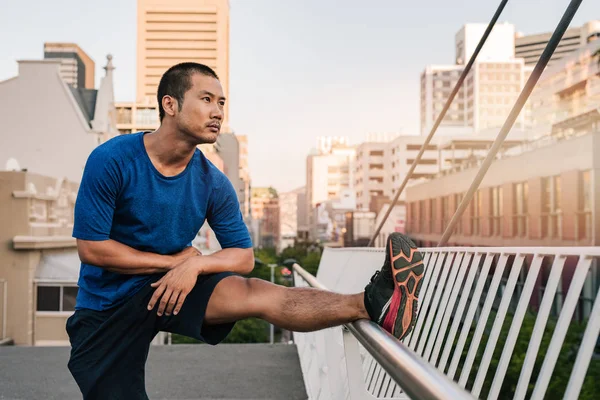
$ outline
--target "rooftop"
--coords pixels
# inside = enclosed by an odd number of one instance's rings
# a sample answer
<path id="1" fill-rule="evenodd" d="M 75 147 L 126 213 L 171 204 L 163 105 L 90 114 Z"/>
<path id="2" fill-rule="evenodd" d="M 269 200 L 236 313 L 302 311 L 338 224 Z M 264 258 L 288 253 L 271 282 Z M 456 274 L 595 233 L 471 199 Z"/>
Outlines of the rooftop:
<path id="1" fill-rule="evenodd" d="M 224 344 L 219 346 L 194 345 L 152 346 L 147 363 L 146 384 L 148 396 L 152 399 L 307 399 L 296 346 L 279 344 Z M 79 399 L 81 395 L 67 368 L 70 348 L 64 347 L 21 347 L 5 346 L 0 349 L 0 399 Z"/>

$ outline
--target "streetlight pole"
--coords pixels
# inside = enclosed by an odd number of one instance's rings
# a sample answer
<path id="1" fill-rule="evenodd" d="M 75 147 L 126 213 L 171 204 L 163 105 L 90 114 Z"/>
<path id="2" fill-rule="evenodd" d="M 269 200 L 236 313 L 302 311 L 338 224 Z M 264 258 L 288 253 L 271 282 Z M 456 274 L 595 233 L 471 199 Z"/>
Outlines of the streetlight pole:
<path id="1" fill-rule="evenodd" d="M 271 283 L 274 283 L 274 270 L 277 266 L 277 264 L 268 264 L 268 266 L 271 270 Z M 270 344 L 274 344 L 274 326 L 271 322 L 270 327 Z"/>

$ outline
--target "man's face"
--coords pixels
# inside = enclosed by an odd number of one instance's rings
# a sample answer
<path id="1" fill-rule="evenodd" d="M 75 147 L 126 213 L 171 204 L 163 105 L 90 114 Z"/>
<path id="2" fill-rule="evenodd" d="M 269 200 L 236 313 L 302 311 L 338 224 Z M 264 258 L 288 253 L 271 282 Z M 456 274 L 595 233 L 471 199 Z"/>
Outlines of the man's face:
<path id="1" fill-rule="evenodd" d="M 192 87 L 184 94 L 184 98 L 181 110 L 176 113 L 176 121 L 178 129 L 182 132 L 193 137 L 199 144 L 216 142 L 220 130 L 224 115 L 224 111 L 225 99 L 221 85 L 219 81 L 213 77 L 198 73 L 194 73 L 191 77 Z"/>

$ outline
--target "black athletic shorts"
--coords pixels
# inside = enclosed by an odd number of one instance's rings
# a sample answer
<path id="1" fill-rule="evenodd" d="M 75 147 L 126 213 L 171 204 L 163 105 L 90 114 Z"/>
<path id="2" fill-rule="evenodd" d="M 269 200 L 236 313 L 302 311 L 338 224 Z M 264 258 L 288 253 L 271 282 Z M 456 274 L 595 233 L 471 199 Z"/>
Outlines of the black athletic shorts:
<path id="1" fill-rule="evenodd" d="M 78 310 L 68 319 L 66 327 L 72 347 L 68 367 L 76 381 L 85 399 L 118 399 L 129 400 L 148 399 L 145 388 L 145 366 L 151 341 L 159 331 L 171 332 L 191 337 L 215 345 L 224 340 L 235 324 L 203 325 L 204 318 L 209 299 L 218 282 L 235 273 L 226 272 L 200 276 L 194 288 L 188 295 L 178 315 L 157 317 L 158 301 L 152 312 L 146 308 L 155 290 L 150 286 L 150 282 L 124 303 L 114 308 L 102 311 L 83 309 Z"/>

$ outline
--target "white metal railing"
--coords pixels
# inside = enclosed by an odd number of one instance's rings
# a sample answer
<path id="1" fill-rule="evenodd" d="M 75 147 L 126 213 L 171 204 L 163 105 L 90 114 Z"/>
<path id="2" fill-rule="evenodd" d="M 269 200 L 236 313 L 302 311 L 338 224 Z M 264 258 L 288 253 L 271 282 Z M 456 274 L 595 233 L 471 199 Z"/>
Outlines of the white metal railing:
<path id="1" fill-rule="evenodd" d="M 593 358 L 600 330 L 600 272 L 599 267 L 600 247 L 513 248 L 423 248 L 426 273 L 420 296 L 419 313 L 414 330 L 403 342 L 422 359 L 479 398 L 542 399 L 547 395 L 552 378 L 551 394 L 567 399 L 577 398 L 586 379 L 586 390 L 596 383 L 591 376 L 586 376 L 590 362 L 600 363 L 598 355 Z M 346 338 L 339 329 L 332 328 L 317 333 L 294 333 L 310 399 L 341 399 L 354 398 L 352 392 L 357 391 L 355 379 L 349 381 L 351 360 L 362 363 L 362 379 L 357 379 L 370 395 L 377 398 L 405 398 L 402 390 L 374 357 L 361 346 L 359 356 L 347 352 Z M 337 292 L 354 293 L 361 291 L 374 271 L 379 269 L 384 259 L 383 249 L 328 249 L 324 252 L 317 277 L 318 281 Z M 296 285 L 303 285 L 303 279 L 296 273 Z"/>
<path id="2" fill-rule="evenodd" d="M 363 346 L 380 366 L 378 373 L 377 382 L 386 375 L 387 379 L 386 391 L 400 388 L 397 384 L 392 384 L 392 379 L 400 384 L 403 390 L 413 398 L 434 399 L 472 399 L 468 392 L 460 389 L 457 385 L 419 357 L 390 334 L 383 330 L 377 325 L 367 320 L 360 320 L 344 326 L 343 338 L 349 390 L 348 394 L 351 399 L 362 399 L 375 398 L 367 390 L 375 382 L 373 373 L 368 380 L 368 388 L 364 377 L 358 342 Z M 328 289 L 297 264 L 293 266 L 295 274 L 311 287 L 327 290 Z M 380 385 L 379 392 L 384 389 Z"/>

